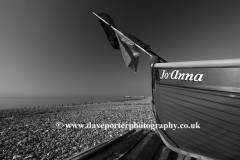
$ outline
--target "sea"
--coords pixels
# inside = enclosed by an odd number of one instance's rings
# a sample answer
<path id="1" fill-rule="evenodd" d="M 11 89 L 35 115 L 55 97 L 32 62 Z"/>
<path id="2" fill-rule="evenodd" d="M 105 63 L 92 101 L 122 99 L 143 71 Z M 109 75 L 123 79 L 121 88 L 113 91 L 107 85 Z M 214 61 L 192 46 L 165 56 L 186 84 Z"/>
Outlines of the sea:
<path id="1" fill-rule="evenodd" d="M 124 96 L 101 96 L 97 97 L 85 96 L 83 97 L 77 97 L 71 98 L 53 97 L 55 98 L 49 97 L 25 97 L 0 97 L 0 110 L 7 109 L 20 108 L 39 107 L 47 107 L 47 106 L 51 107 L 54 105 L 60 106 L 59 105 L 63 106 L 75 104 L 79 104 L 99 102 L 112 101 L 124 100 L 125 99 Z"/>

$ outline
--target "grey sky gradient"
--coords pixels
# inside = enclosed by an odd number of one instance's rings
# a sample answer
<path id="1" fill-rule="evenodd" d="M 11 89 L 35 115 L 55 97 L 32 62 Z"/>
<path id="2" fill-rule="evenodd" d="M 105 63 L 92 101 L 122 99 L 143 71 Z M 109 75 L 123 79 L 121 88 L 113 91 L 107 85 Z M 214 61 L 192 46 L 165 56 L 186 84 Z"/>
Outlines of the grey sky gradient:
<path id="1" fill-rule="evenodd" d="M 92 13 L 107 13 L 112 17 L 117 27 L 122 31 L 127 32 L 141 39 L 146 43 L 151 45 L 153 51 L 169 62 L 178 61 L 186 61 L 240 58 L 240 16 L 240 1 L 191 1 L 166 1 L 159 0 L 149 2 L 145 1 L 131 1 L 126 0 L 118 1 L 104 0 L 100 1 L 88 0 L 43 0 L 39 1 L 27 0 L 0 0 L 0 97 L 37 97 L 62 96 L 66 97 L 86 95 L 104 95 L 108 96 L 129 95 L 151 95 L 149 57 L 142 52 L 137 73 L 126 67 L 121 56 L 121 52 L 112 48 L 107 39 L 105 33 L 96 18 Z"/>

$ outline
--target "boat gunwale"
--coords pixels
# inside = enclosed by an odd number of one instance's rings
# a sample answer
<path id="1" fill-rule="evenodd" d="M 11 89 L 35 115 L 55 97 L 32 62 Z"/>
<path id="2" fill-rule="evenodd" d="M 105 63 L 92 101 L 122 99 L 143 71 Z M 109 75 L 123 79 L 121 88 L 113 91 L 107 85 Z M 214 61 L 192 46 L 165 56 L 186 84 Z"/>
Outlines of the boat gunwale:
<path id="1" fill-rule="evenodd" d="M 151 64 L 151 67 L 158 68 L 216 68 L 233 67 L 240 67 L 240 59 L 226 59 L 222 60 L 213 60 L 193 61 L 177 62 L 173 62 L 163 63 L 159 62 Z"/>

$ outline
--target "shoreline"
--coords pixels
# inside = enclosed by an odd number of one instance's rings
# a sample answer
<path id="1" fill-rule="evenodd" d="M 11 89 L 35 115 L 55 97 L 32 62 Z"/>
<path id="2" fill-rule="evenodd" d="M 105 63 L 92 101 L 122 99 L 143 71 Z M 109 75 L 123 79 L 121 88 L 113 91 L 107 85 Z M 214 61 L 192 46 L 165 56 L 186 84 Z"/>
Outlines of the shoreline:
<path id="1" fill-rule="evenodd" d="M 75 98 L 77 97 L 69 98 L 70 97 L 64 98 L 59 97 L 51 98 L 52 97 L 44 98 L 40 97 L 36 98 L 28 97 L 14 98 L 0 98 L 1 102 L 0 108 L 0 112 L 4 110 L 18 109 L 22 109 L 44 107 L 66 106 L 77 105 L 81 105 L 91 103 L 95 103 L 108 102 L 115 101 L 130 100 L 142 98 L 149 98 L 147 97 L 139 97 L 141 96 L 129 98 L 125 98 L 122 96 L 107 96 L 105 97 L 83 97 Z"/>
<path id="2" fill-rule="evenodd" d="M 100 102 L 92 102 L 78 103 L 74 103 L 66 105 L 61 105 L 45 106 L 29 107 L 19 108 L 1 109 L 0 110 L 0 119 L 5 118 L 14 118 L 14 113 L 19 114 L 24 114 L 25 111 L 26 112 L 33 112 L 33 114 L 39 114 L 38 111 L 34 111 L 32 110 L 37 110 L 42 113 L 43 111 L 39 111 L 41 110 L 67 110 L 68 108 L 79 107 L 85 107 L 91 105 L 89 106 L 93 107 L 92 105 L 106 104 L 107 106 L 108 102 L 110 104 L 114 103 L 115 106 L 117 103 L 130 102 L 141 100 L 147 100 L 152 98 L 150 97 L 140 97 L 138 98 L 129 98 L 121 100 L 104 101 Z M 8 116 L 3 116 L 3 114 L 11 114 Z M 23 113 L 19 113 L 19 112 L 23 112 Z M 130 103 L 129 105 L 131 105 Z M 47 114 L 49 114 L 48 112 Z"/>

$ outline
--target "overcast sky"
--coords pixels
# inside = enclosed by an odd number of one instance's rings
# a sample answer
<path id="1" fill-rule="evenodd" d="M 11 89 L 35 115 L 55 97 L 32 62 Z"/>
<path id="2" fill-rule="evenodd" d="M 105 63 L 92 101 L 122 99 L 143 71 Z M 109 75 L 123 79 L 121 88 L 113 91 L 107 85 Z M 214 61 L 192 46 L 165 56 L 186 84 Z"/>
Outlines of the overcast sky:
<path id="1" fill-rule="evenodd" d="M 151 1 L 103 0 L 99 1 L 93 0 L 43 0 L 39 1 L 27 0 L 0 0 L 0 97 L 7 97 L 11 96 L 18 97 L 32 97 L 98 95 L 151 95 L 149 59 L 147 55 L 141 53 L 138 70 L 137 73 L 126 67 L 121 56 L 121 52 L 112 48 L 107 39 L 105 33 L 100 24 L 92 12 L 110 14 L 119 30 L 127 32 L 139 38 L 148 44 L 150 44 L 153 51 L 165 59 L 170 62 L 179 61 L 187 61 L 240 58 L 240 1 L 221 1 L 217 0 L 213 1 L 207 0 L 173 1 L 161 0 Z"/>

